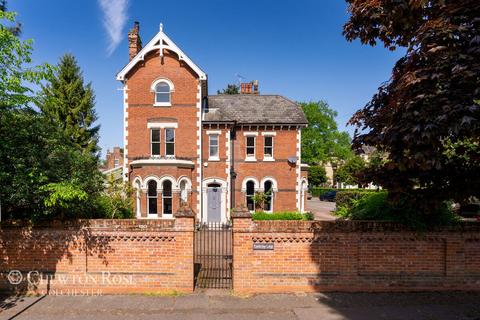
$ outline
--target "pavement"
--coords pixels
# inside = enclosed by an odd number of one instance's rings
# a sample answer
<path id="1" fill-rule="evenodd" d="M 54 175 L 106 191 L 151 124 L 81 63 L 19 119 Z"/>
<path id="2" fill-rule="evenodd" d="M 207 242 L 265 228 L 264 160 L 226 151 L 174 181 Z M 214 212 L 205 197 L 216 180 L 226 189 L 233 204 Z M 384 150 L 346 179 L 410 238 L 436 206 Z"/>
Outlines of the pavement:
<path id="1" fill-rule="evenodd" d="M 480 292 L 474 293 L 459 292 L 425 293 L 325 293 L 294 295 L 290 294 L 260 295 L 249 297 L 233 296 L 227 292 L 211 294 L 207 292 L 182 296 L 128 295 L 94 296 L 53 296 L 0 298 L 0 319 L 80 319 L 84 320 L 93 319 L 105 320 L 116 319 L 133 319 L 137 320 L 150 319 L 175 319 L 184 320 L 195 319 L 204 320 L 219 319 L 234 320 L 238 319 L 293 320 L 371 320 L 378 319 L 401 320 L 480 320 Z"/>
<path id="2" fill-rule="evenodd" d="M 327 220 L 329 221 L 337 219 L 332 212 L 333 211 L 334 211 L 336 207 L 335 202 L 331 202 L 321 201 L 317 197 L 313 197 L 311 200 L 307 200 L 306 207 L 306 209 L 314 214 L 314 219 L 317 220 Z"/>

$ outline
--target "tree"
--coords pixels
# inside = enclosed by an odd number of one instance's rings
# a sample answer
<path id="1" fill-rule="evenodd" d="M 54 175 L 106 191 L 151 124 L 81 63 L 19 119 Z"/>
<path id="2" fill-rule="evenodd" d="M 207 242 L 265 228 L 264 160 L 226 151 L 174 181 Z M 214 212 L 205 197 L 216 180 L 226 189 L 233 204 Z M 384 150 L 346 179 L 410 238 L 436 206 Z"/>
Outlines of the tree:
<path id="1" fill-rule="evenodd" d="M 28 40 L 22 41 L 18 38 L 16 29 L 6 25 L 10 23 L 15 23 L 15 12 L 5 12 L 5 2 L 2 2 L 0 8 L 0 110 L 15 108 L 26 106 L 35 100 L 35 96 L 30 88 L 25 83 L 39 84 L 47 75 L 51 68 L 47 65 L 28 67 L 26 66 L 31 62 L 32 44 L 32 40 Z"/>
<path id="2" fill-rule="evenodd" d="M 343 164 L 336 170 L 334 178 L 336 182 L 340 182 L 349 185 L 355 185 L 360 184 L 363 182 L 357 177 L 366 166 L 366 162 L 359 156 L 354 156 L 348 160 Z"/>
<path id="3" fill-rule="evenodd" d="M 313 165 L 308 168 L 308 177 L 309 185 L 313 187 L 315 187 L 319 186 L 323 183 L 327 182 L 327 178 L 325 168 L 322 166 L 317 165 Z"/>
<path id="4" fill-rule="evenodd" d="M 80 149 L 93 154 L 97 153 L 99 149 L 97 145 L 99 126 L 94 126 L 97 116 L 95 110 L 95 98 L 91 83 L 84 85 L 84 81 L 82 73 L 74 56 L 70 54 L 65 54 L 58 63 L 57 70 L 53 75 L 48 78 L 48 84 L 42 87 L 42 98 L 38 105 L 42 112 L 57 123 L 76 146 Z"/>
<path id="5" fill-rule="evenodd" d="M 0 11 L 0 173 L 0 202 L 3 220 L 11 218 L 35 220 L 42 219 L 93 217 L 95 212 L 92 199 L 96 198 L 103 186 L 101 174 L 97 169 L 97 158 L 75 147 L 62 129 L 60 131 L 58 124 L 31 108 L 30 104 L 37 101 L 38 94 L 28 86 L 32 83 L 37 84 L 42 80 L 50 76 L 51 68 L 47 65 L 27 67 L 31 60 L 32 40 L 21 41 L 5 23 L 15 23 L 15 13 Z"/>
<path id="6" fill-rule="evenodd" d="M 339 132 L 335 119 L 337 112 L 331 109 L 325 101 L 302 103 L 300 104 L 306 116 L 308 123 L 308 127 L 302 130 L 302 160 L 309 164 L 316 164 L 323 163 L 327 161 L 331 161 L 344 160 L 350 158 L 353 154 L 350 145 L 350 136 L 345 132 Z"/>
<path id="7" fill-rule="evenodd" d="M 217 90 L 217 94 L 227 94 L 231 95 L 234 94 L 238 94 L 240 93 L 240 89 L 238 85 L 234 84 L 229 84 L 228 83 L 227 88 L 221 90 Z"/>
<path id="8" fill-rule="evenodd" d="M 469 197 L 480 193 L 480 42 L 480 2 L 476 0 L 417 1 L 401 0 L 362 1 L 348 0 L 351 17 L 344 27 L 344 35 L 350 42 L 357 38 L 364 44 L 375 45 L 379 41 L 392 51 L 401 46 L 406 48 L 406 53 L 394 66 L 391 79 L 381 86 L 370 102 L 350 119 L 349 123 L 357 127 L 352 145 L 356 148 L 366 145 L 373 146 L 388 155 L 388 159 L 380 167 L 365 171 L 365 179 L 387 188 L 392 201 L 406 194 L 410 203 L 420 211 L 427 213 L 437 212 L 443 200 L 451 199 L 462 202 Z"/>

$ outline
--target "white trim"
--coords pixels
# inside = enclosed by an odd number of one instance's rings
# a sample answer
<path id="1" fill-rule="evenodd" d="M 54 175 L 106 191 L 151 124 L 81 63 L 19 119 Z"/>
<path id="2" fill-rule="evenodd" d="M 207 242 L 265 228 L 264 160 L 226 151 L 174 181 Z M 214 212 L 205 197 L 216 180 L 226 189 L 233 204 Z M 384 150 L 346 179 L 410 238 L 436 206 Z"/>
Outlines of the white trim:
<path id="1" fill-rule="evenodd" d="M 263 161 L 275 161 L 274 156 L 274 149 L 275 140 L 274 135 L 266 135 L 265 137 L 264 135 L 264 140 L 263 157 Z M 265 142 L 267 137 L 271 138 L 272 142 L 271 148 L 272 150 L 270 157 L 265 154 L 265 149 L 266 145 Z"/>
<path id="2" fill-rule="evenodd" d="M 223 132 L 220 130 L 207 130 L 206 133 L 208 135 L 219 135 Z"/>
<path id="3" fill-rule="evenodd" d="M 127 101 L 128 97 L 128 86 L 125 84 L 123 88 L 123 100 L 124 98 L 123 105 L 123 129 L 124 155 L 124 159 L 122 176 L 124 183 L 128 182 L 128 128 L 128 105 Z"/>
<path id="4" fill-rule="evenodd" d="M 176 158 L 168 159 L 157 159 L 151 158 L 153 159 L 147 159 L 135 160 L 131 162 L 132 167 L 133 166 L 155 165 L 173 166 L 186 167 L 193 168 L 196 164 L 192 161 L 188 160 L 174 159 Z"/>
<path id="5" fill-rule="evenodd" d="M 156 102 L 152 105 L 155 107 L 168 107 L 172 106 L 171 102 Z"/>
<path id="6" fill-rule="evenodd" d="M 170 127 L 166 127 L 164 130 L 164 136 L 165 134 L 164 141 L 164 151 L 165 157 L 175 157 L 176 146 L 175 145 L 176 136 L 176 132 L 175 128 Z M 172 129 L 173 131 L 173 142 L 167 142 L 166 135 L 166 130 L 168 129 Z M 167 144 L 173 144 L 173 154 L 168 154 L 167 156 Z"/>
<path id="7" fill-rule="evenodd" d="M 258 136 L 258 132 L 255 132 L 250 131 L 246 132 L 243 132 L 244 136 Z"/>
<path id="8" fill-rule="evenodd" d="M 308 181 L 304 176 L 301 180 L 300 187 L 300 212 L 304 213 L 305 211 L 306 213 L 306 207 L 305 209 L 306 204 L 305 199 L 306 193 L 308 189 Z"/>
<path id="9" fill-rule="evenodd" d="M 176 181 L 174 177 L 170 175 L 165 175 L 161 177 L 159 181 L 160 185 L 158 188 L 158 189 L 162 190 L 163 188 L 163 182 L 168 181 L 170 181 L 172 184 L 172 193 L 174 190 L 178 190 L 177 182 Z"/>
<path id="10" fill-rule="evenodd" d="M 120 81 L 125 80 L 127 73 L 139 62 L 144 60 L 147 53 L 156 50 L 160 50 L 160 56 L 163 56 L 163 49 L 166 49 L 175 53 L 178 55 L 178 59 L 184 61 L 198 76 L 202 80 L 206 80 L 207 78 L 206 74 L 172 41 L 161 29 L 148 43 L 117 75 L 116 79 Z M 164 41 L 167 44 L 163 44 Z"/>
<path id="11" fill-rule="evenodd" d="M 256 148 L 257 140 L 257 135 L 253 135 L 253 134 L 251 135 L 245 135 L 245 162 L 253 162 L 257 161 L 256 157 L 257 147 Z M 248 147 L 247 141 L 249 137 L 253 137 L 254 139 L 254 146 L 253 144 L 254 151 L 253 155 L 247 153 L 247 149 Z"/>
<path id="12" fill-rule="evenodd" d="M 152 219 L 158 219 L 158 210 L 159 212 L 158 203 L 159 185 L 158 178 L 153 176 L 146 178 L 144 182 L 144 189 L 146 189 L 146 206 L 147 218 Z M 149 206 L 149 198 L 150 200 L 148 193 L 148 183 L 152 180 L 156 182 L 156 195 L 155 197 L 156 201 L 157 213 L 150 213 Z"/>
<path id="13" fill-rule="evenodd" d="M 135 210 L 136 216 L 137 218 L 141 218 L 141 201 L 142 185 L 142 181 L 141 177 L 137 177 L 139 176 L 135 177 L 133 181 L 132 186 L 135 191 Z"/>
<path id="14" fill-rule="evenodd" d="M 260 182 L 260 189 L 263 193 L 264 189 L 264 184 L 266 181 L 270 181 L 272 182 L 272 186 L 273 192 L 278 192 L 278 185 L 277 181 L 274 177 L 268 176 L 267 176 L 263 178 L 262 179 Z"/>
<path id="15" fill-rule="evenodd" d="M 162 142 L 161 134 L 161 130 L 162 129 L 153 127 L 154 128 L 150 128 L 150 155 L 153 157 L 162 155 L 161 154 L 161 140 Z M 157 141 L 153 142 L 153 136 L 152 131 L 154 130 L 159 130 L 159 139 L 158 143 Z M 158 155 L 154 155 L 153 152 L 153 143 L 159 144 L 159 153 Z"/>
<path id="16" fill-rule="evenodd" d="M 152 129 L 152 128 L 156 129 L 169 128 L 178 128 L 178 123 L 174 122 L 151 122 L 147 123 L 147 128 Z"/>
<path id="17" fill-rule="evenodd" d="M 208 194 L 207 189 L 209 184 L 216 183 L 220 185 L 220 189 L 222 193 L 221 198 L 221 221 L 226 223 L 227 219 L 227 192 L 228 194 L 227 182 L 223 179 L 215 177 L 214 178 L 210 178 L 203 180 L 202 185 L 202 195 L 203 201 L 202 203 L 203 207 L 202 207 L 204 214 L 202 218 L 202 222 L 208 222 L 208 200 L 207 198 Z"/>
<path id="18" fill-rule="evenodd" d="M 262 134 L 261 132 L 262 136 L 276 136 L 277 133 L 275 132 L 262 132 Z"/>
<path id="19" fill-rule="evenodd" d="M 196 210 L 198 220 L 202 220 L 203 213 L 202 211 L 203 207 L 202 205 L 203 199 L 202 183 L 203 171 L 202 167 L 203 163 L 203 150 L 202 118 L 202 84 L 200 80 L 197 80 L 197 93 L 196 97 L 197 101 L 196 105 L 197 111 L 197 115 L 196 113 L 197 120 L 196 124 L 197 128 L 197 155 L 196 166 L 197 164 L 196 173 L 196 183 L 197 193 L 196 197 L 197 201 Z"/>
<path id="20" fill-rule="evenodd" d="M 297 210 L 300 211 L 302 210 L 301 205 L 302 201 L 301 200 L 301 151 L 301 129 L 297 127 L 297 135 L 296 140 L 297 138 L 296 149 L 296 155 L 297 159 L 296 164 L 296 172 L 297 176 L 296 187 L 296 194 Z"/>
<path id="21" fill-rule="evenodd" d="M 209 156 L 208 161 L 219 161 L 220 159 L 220 133 L 218 134 L 209 134 L 208 138 L 208 152 Z M 215 135 L 217 139 L 217 146 L 216 144 L 217 150 L 217 154 L 216 156 L 212 156 L 211 153 L 211 140 Z"/>
<path id="22" fill-rule="evenodd" d="M 164 82 L 168 84 L 170 88 L 170 93 L 174 92 L 175 90 L 174 84 L 173 83 L 170 79 L 162 77 L 158 77 L 160 78 L 155 79 L 152 83 L 150 88 L 151 92 L 155 92 L 156 94 L 156 85 L 161 82 Z"/>
<path id="23" fill-rule="evenodd" d="M 231 168 L 231 161 L 230 130 L 227 129 L 226 132 L 225 136 L 226 144 L 226 163 L 225 170 L 227 178 L 227 209 L 226 213 L 227 215 L 227 219 L 230 219 L 231 199 L 231 172 L 230 174 Z"/>
<path id="24" fill-rule="evenodd" d="M 241 192 L 245 193 L 246 191 L 246 185 L 247 181 L 253 180 L 254 181 L 254 185 L 255 191 L 258 191 L 260 189 L 260 185 L 259 182 L 256 177 L 251 176 L 247 176 L 249 177 L 245 177 L 242 181 L 242 185 Z"/>

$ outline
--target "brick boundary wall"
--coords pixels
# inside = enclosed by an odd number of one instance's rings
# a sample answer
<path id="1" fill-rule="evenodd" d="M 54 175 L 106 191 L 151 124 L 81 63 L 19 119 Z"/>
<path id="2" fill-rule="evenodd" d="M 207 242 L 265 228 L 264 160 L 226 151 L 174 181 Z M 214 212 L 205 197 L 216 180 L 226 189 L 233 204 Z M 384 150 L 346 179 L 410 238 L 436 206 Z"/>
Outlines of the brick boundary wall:
<path id="1" fill-rule="evenodd" d="M 273 293 L 327 291 L 418 291 L 441 290 L 480 290 L 480 223 L 465 223 L 458 226 L 426 232 L 414 232 L 396 224 L 381 222 L 373 222 L 283 221 L 253 221 L 247 212 L 233 212 L 233 288 L 236 293 L 253 293 L 266 292 Z"/>
<path id="2" fill-rule="evenodd" d="M 90 295 L 143 292 L 148 293 L 167 291 L 193 292 L 193 253 L 194 219 L 193 214 L 178 214 L 175 220 L 87 220 L 67 223 L 52 223 L 30 227 L 19 225 L 3 225 L 0 229 L 0 291 L 6 292 L 72 295 Z M 22 281 L 14 286 L 8 281 L 11 270 L 20 270 Z M 18 273 L 16 278 L 11 274 L 12 279 L 18 279 Z"/>

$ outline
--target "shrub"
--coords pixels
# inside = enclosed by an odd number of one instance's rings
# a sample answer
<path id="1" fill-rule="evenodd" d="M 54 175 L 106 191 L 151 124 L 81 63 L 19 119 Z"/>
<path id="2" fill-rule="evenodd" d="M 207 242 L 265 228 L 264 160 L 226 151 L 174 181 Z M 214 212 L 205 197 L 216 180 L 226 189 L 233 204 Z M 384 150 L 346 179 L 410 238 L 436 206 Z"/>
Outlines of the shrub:
<path id="1" fill-rule="evenodd" d="M 313 220 L 313 215 L 310 213 L 290 212 L 287 211 L 283 212 L 276 212 L 272 213 L 266 212 L 256 212 L 252 214 L 253 221 L 254 220 Z"/>
<path id="2" fill-rule="evenodd" d="M 351 207 L 353 199 L 354 200 L 358 200 L 364 196 L 367 195 L 374 193 L 378 193 L 378 191 L 377 190 L 367 189 L 345 189 L 341 190 L 337 190 L 336 199 L 336 203 L 337 207 Z"/>
<path id="3" fill-rule="evenodd" d="M 458 221 L 451 209 L 451 203 L 445 202 L 437 213 L 432 215 L 426 215 L 420 214 L 418 209 L 411 206 L 411 202 L 407 199 L 403 199 L 394 203 L 389 201 L 387 191 L 373 193 L 369 192 L 359 193 L 359 192 L 347 194 L 342 204 L 337 206 L 336 215 L 340 217 L 355 220 L 385 220 L 397 222 L 420 230 L 441 225 L 447 225 Z"/>

